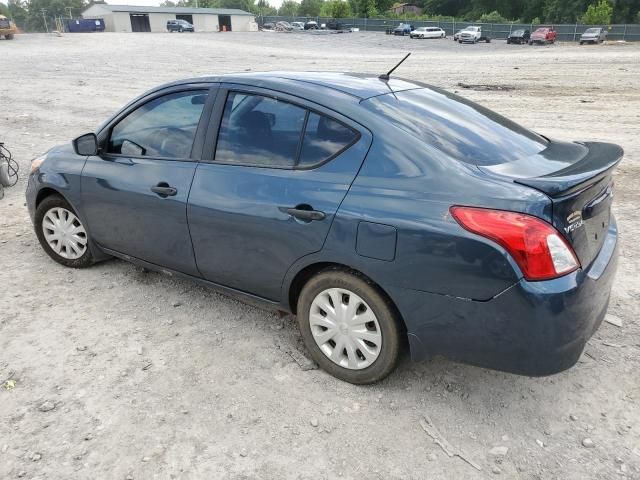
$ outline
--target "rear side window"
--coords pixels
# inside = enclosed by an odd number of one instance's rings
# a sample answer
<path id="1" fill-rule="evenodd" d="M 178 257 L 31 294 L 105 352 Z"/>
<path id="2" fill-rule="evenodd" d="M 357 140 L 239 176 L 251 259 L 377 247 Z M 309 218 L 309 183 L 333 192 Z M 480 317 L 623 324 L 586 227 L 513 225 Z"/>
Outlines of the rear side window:
<path id="1" fill-rule="evenodd" d="M 230 92 L 226 101 L 216 149 L 215 161 L 221 163 L 274 168 L 311 168 L 331 158 L 353 143 L 358 137 L 357 132 L 333 119 L 288 102 L 261 95 Z"/>
<path id="2" fill-rule="evenodd" d="M 288 103 L 270 97 L 231 92 L 227 99 L 220 129 L 215 159 L 218 162 L 243 165 L 283 168 L 293 168 L 296 162 L 299 142 L 304 125 L 306 110 Z"/>
<path id="3" fill-rule="evenodd" d="M 206 90 L 174 93 L 159 97 L 143 105 L 132 112 L 116 124 L 112 129 L 107 149 L 107 153 L 144 157 L 155 157 L 173 159 L 186 159 L 190 157 L 192 145 L 207 95 Z"/>
<path id="4" fill-rule="evenodd" d="M 357 132 L 337 121 L 329 117 L 312 112 L 310 112 L 308 118 L 300 158 L 297 166 L 304 168 L 308 168 L 321 163 L 327 160 L 343 150 L 351 144 L 357 139 Z"/>

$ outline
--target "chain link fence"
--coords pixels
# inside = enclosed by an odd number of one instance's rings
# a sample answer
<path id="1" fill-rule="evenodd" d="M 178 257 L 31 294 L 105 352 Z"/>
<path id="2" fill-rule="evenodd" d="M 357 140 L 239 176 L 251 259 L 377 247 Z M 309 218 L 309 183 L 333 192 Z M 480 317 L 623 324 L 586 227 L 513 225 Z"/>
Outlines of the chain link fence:
<path id="1" fill-rule="evenodd" d="M 343 29 L 352 28 L 358 28 L 362 31 L 379 31 L 383 32 L 394 28 L 400 23 L 408 23 L 416 28 L 421 27 L 438 27 L 443 29 L 447 35 L 452 35 L 459 30 L 471 25 L 482 26 L 483 31 L 489 32 L 489 36 L 494 39 L 506 39 L 510 32 L 520 29 L 527 29 L 532 32 L 540 26 L 549 26 L 550 24 L 541 25 L 517 23 L 490 23 L 468 22 L 452 20 L 447 21 L 380 18 L 344 18 L 334 19 L 327 17 L 295 17 L 273 16 L 257 16 L 257 20 L 260 25 L 271 22 L 285 21 L 289 22 L 296 21 L 304 22 L 315 21 L 319 24 L 327 24 L 331 21 L 337 21 Z M 607 40 L 640 41 L 640 25 L 636 24 L 625 24 L 607 26 Z M 594 27 L 594 25 L 575 24 L 555 24 L 554 27 L 557 32 L 557 41 L 578 41 L 581 35 L 586 29 Z"/>

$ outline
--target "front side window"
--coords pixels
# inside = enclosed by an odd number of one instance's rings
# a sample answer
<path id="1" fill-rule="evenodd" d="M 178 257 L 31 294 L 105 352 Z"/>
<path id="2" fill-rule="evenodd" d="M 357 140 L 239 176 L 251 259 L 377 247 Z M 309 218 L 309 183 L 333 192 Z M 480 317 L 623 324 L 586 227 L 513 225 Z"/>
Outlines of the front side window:
<path id="1" fill-rule="evenodd" d="M 112 129 L 107 149 L 107 153 L 144 157 L 155 157 L 171 159 L 189 159 L 197 128 L 207 96 L 206 90 L 173 93 L 155 99 L 136 109 L 117 124 Z"/>

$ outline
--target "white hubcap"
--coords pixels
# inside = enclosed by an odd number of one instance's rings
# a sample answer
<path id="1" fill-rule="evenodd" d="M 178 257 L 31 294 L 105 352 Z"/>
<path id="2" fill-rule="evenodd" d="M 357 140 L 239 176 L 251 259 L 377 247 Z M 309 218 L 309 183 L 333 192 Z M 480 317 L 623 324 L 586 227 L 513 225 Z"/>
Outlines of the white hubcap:
<path id="1" fill-rule="evenodd" d="M 324 354 L 335 363 L 345 368 L 357 370 L 370 366 L 378 357 L 381 351 L 382 341 L 381 330 L 376 316 L 364 300 L 354 293 L 344 289 L 332 288 L 319 293 L 311 304 L 309 318 L 311 332 L 316 343 Z"/>
<path id="2" fill-rule="evenodd" d="M 55 253 L 66 259 L 72 260 L 80 258 L 85 253 L 87 246 L 87 236 L 84 228 L 75 214 L 66 209 L 57 207 L 47 211 L 43 218 L 42 225 L 44 236 L 48 244 Z"/>

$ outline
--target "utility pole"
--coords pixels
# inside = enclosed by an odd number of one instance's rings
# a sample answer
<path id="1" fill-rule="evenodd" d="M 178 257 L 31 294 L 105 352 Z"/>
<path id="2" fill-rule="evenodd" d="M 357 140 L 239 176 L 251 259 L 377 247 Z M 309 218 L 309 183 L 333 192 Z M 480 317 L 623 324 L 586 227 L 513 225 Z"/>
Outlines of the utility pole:
<path id="1" fill-rule="evenodd" d="M 46 33 L 49 33 L 48 27 L 46 19 L 46 10 L 47 9 L 43 8 L 41 10 L 44 23 L 45 27 Z"/>

